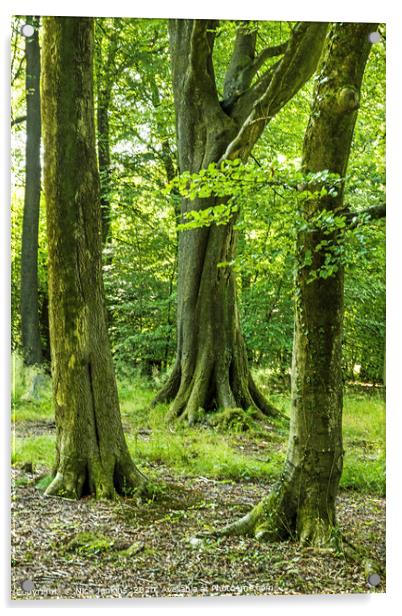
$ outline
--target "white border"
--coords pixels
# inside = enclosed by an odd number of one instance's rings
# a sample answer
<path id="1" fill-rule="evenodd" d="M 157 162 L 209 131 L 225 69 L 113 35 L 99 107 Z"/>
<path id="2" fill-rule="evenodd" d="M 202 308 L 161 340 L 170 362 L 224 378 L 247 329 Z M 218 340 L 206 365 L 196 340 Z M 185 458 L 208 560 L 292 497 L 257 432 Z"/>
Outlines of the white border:
<path id="1" fill-rule="evenodd" d="M 402 172 L 402 154 L 401 74 L 402 56 L 401 41 L 402 7 L 397 1 L 341 0 L 330 4 L 309 0 L 288 0 L 276 3 L 259 0 L 247 0 L 241 3 L 230 0 L 203 0 L 197 4 L 182 0 L 149 0 L 143 3 L 119 0 L 100 5 L 99 0 L 70 0 L 65 5 L 47 0 L 3 0 L 0 10 L 0 48 L 2 93 L 0 115 L 0 161 L 3 178 L 1 185 L 0 257 L 1 309 L 3 332 L 1 351 L 1 377 L 0 390 L 3 402 L 0 407 L 3 421 L 3 485 L 5 489 L 1 511 L 3 524 L 1 536 L 5 539 L 3 551 L 3 574 L 1 578 L 1 597 L 6 608 L 21 611 L 29 608 L 106 609 L 125 608 L 140 611 L 160 608 L 166 616 L 189 608 L 200 613 L 207 609 L 215 612 L 226 608 L 235 614 L 243 614 L 245 609 L 252 609 L 254 614 L 261 614 L 272 608 L 280 608 L 283 614 L 289 614 L 292 610 L 319 614 L 323 608 L 330 611 L 379 616 L 379 610 L 396 606 L 402 584 L 401 552 L 401 484 L 398 471 L 401 464 L 401 413 L 398 407 L 398 378 L 401 374 L 400 356 L 401 332 L 400 328 L 402 291 L 400 267 L 402 236 L 401 214 L 402 208 L 399 182 Z M 104 600 L 13 602 L 7 601 L 9 590 L 8 563 L 9 511 L 9 433 L 8 414 L 10 385 L 9 362 L 10 322 L 9 285 L 9 186 L 10 145 L 9 132 L 9 65 L 10 16 L 23 14 L 56 15 L 97 15 L 147 17 L 181 17 L 284 20 L 387 22 L 387 277 L 387 510 L 387 594 L 339 596 L 270 597 L 223 599 Z"/>

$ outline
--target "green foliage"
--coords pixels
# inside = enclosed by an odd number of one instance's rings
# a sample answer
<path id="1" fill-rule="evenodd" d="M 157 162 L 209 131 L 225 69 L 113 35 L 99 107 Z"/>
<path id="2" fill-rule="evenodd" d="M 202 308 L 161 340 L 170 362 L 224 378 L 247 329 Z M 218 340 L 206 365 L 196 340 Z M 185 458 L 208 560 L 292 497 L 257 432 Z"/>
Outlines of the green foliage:
<path id="1" fill-rule="evenodd" d="M 22 358 L 18 353 L 12 353 L 12 387 L 11 396 L 12 416 L 13 422 L 18 421 L 44 421 L 53 419 L 51 379 L 44 367 L 36 366 L 24 366 Z"/>
<path id="2" fill-rule="evenodd" d="M 177 233 L 212 224 L 225 224 L 234 218 L 238 237 L 237 259 L 219 266 L 236 270 L 242 323 L 251 362 L 257 367 L 265 367 L 285 376 L 290 366 L 293 330 L 294 235 L 304 227 L 300 212 L 306 200 L 337 190 L 339 178 L 324 173 L 307 176 L 301 172 L 301 146 L 310 109 L 313 79 L 270 122 L 246 165 L 237 160 L 210 165 L 198 174 L 177 174 L 175 130 L 166 20 L 119 18 L 98 18 L 95 24 L 96 48 L 96 96 L 110 88 L 109 110 L 111 167 L 110 188 L 112 241 L 105 249 L 104 274 L 111 341 L 115 364 L 121 376 L 132 376 L 138 369 L 151 378 L 163 373 L 173 361 L 176 343 L 176 313 Z M 308 221 L 307 229 L 320 228 L 327 236 L 318 250 L 326 257 L 316 275 L 327 278 L 343 263 L 346 269 L 344 365 L 347 378 L 354 378 L 353 367 L 359 364 L 361 380 L 382 381 L 385 338 L 385 243 L 383 223 L 360 224 L 346 233 L 343 216 L 328 212 Z M 385 50 L 382 44 L 373 46 L 366 72 L 345 189 L 346 203 L 353 212 L 385 200 L 385 116 L 384 83 Z M 25 124 L 21 121 L 12 127 L 12 333 L 13 350 L 20 348 L 19 286 L 24 173 Z M 12 118 L 22 117 L 25 112 L 24 73 L 24 41 L 19 32 L 22 17 L 13 20 L 12 59 Z M 40 204 L 39 267 L 42 342 L 49 360 L 47 310 L 47 255 L 44 202 Z M 236 25 L 235 21 L 221 21 L 214 48 L 214 66 L 219 94 L 223 97 L 224 68 L 228 63 Z M 257 27 L 257 54 L 268 44 L 277 45 L 288 40 L 292 24 L 280 22 L 249 22 L 251 28 Z M 199 208 L 182 219 L 179 214 L 181 194 L 200 198 Z M 307 253 L 301 259 L 309 268 L 315 255 Z M 331 241 L 332 231 L 340 231 L 337 243 Z M 265 66 L 274 65 L 278 58 L 270 58 Z"/>
<path id="3" fill-rule="evenodd" d="M 38 467 L 44 467 L 50 470 L 53 466 L 55 461 L 55 435 L 44 434 L 43 435 L 28 437 L 13 437 L 12 450 L 12 464 L 16 466 L 21 466 L 28 462 L 33 463 L 33 468 Z"/>

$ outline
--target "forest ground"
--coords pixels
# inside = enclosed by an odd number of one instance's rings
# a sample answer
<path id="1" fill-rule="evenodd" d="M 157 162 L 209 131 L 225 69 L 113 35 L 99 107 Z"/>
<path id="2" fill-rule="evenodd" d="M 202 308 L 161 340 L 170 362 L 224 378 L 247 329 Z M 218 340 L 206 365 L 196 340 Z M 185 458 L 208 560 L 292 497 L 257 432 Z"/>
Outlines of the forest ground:
<path id="1" fill-rule="evenodd" d="M 363 564 L 329 552 L 299 547 L 295 542 L 259 543 L 253 538 L 223 538 L 198 542 L 193 539 L 197 532 L 218 527 L 241 516 L 269 490 L 280 471 L 286 448 L 286 426 L 261 425 L 248 413 L 242 415 L 219 413 L 213 424 L 194 428 L 166 425 L 163 420 L 166 409 L 162 404 L 150 411 L 149 406 L 157 384 L 137 378 L 120 382 L 120 394 L 123 422 L 130 450 L 137 464 L 156 486 L 154 498 L 142 503 L 127 498 L 112 502 L 97 502 L 87 497 L 78 502 L 43 496 L 54 457 L 55 426 L 53 422 L 49 382 L 44 381 L 37 397 L 26 395 L 26 383 L 16 380 L 13 393 L 12 502 L 12 597 L 18 599 L 214 595 L 385 592 L 385 575 L 375 589 L 369 586 Z M 338 503 L 338 519 L 344 535 L 368 557 L 377 561 L 385 569 L 385 413 L 383 393 L 373 388 L 360 388 L 346 394 L 344 416 L 345 466 Z M 276 394 L 272 399 L 285 410 L 289 410 L 288 394 Z M 24 580 L 33 581 L 33 589 L 27 592 L 21 585 Z"/>

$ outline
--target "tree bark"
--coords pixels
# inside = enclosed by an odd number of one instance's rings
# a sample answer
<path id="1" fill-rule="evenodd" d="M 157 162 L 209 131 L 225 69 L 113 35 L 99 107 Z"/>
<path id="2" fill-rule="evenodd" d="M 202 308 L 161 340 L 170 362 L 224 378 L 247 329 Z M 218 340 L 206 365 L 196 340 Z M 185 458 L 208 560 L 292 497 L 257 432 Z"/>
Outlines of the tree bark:
<path id="1" fill-rule="evenodd" d="M 21 318 L 23 357 L 26 365 L 38 364 L 42 362 L 42 354 L 39 319 L 38 284 L 38 239 L 41 181 L 40 145 L 41 139 L 40 94 L 40 58 L 39 35 L 39 17 L 27 17 L 27 22 L 35 28 L 32 36 L 26 39 L 25 46 L 26 54 L 26 161 L 25 188 L 21 256 Z"/>
<path id="2" fill-rule="evenodd" d="M 45 493 L 77 498 L 87 494 L 109 498 L 143 489 L 146 480 L 132 462 L 123 433 L 115 378 L 107 331 L 101 263 L 101 227 L 99 181 L 96 158 L 92 69 L 93 55 L 93 24 L 91 18 L 47 17 L 44 22 L 42 100 L 45 155 L 44 169 L 49 259 L 49 297 L 51 353 L 55 414 L 57 431 L 55 477 Z"/>
<path id="3" fill-rule="evenodd" d="M 298 24 L 289 43 L 266 54 L 263 59 L 255 54 L 256 36 L 242 23 L 239 27 L 225 79 L 224 101 L 219 101 L 215 81 L 212 59 L 216 22 L 204 20 L 169 20 L 179 170 L 197 173 L 211 163 L 240 157 L 245 160 L 268 122 L 290 99 L 313 73 L 317 64 L 327 28 L 327 24 Z M 179 237 L 178 270 L 177 351 L 173 373 L 155 401 L 173 401 L 168 416 L 186 418 L 191 425 L 205 412 L 220 407 L 255 407 L 266 415 L 274 416 L 278 413 L 262 396 L 252 378 L 240 324 L 234 271 L 229 267 L 218 267 L 219 262 L 231 262 L 236 252 L 236 235 L 232 220 L 229 224 L 181 232 Z M 215 199 L 183 199 L 181 213 L 183 217 L 191 210 L 199 210 L 216 204 Z M 279 62 L 255 81 L 256 72 L 271 54 L 284 54 Z"/>
<path id="4" fill-rule="evenodd" d="M 343 269 L 340 265 L 329 278 L 311 275 L 318 272 L 325 262 L 325 249 L 319 248 L 320 241 L 329 239 L 335 247 L 342 231 L 336 231 L 330 236 L 310 226 L 310 230 L 299 232 L 297 242 L 296 308 L 292 376 L 292 396 L 291 421 L 287 457 L 281 479 L 270 495 L 264 498 L 246 517 L 223 530 L 221 534 L 253 534 L 258 538 L 271 540 L 295 537 L 303 544 L 319 546 L 333 544 L 337 539 L 335 503 L 343 464 L 342 419 L 343 387 L 341 369 L 342 328 L 343 316 Z M 331 171 L 345 177 L 359 102 L 362 79 L 370 48 L 368 35 L 376 29 L 376 24 L 334 24 L 330 29 L 315 86 L 312 110 L 303 145 L 303 167 L 306 172 Z M 344 186 L 343 181 L 336 196 L 327 196 L 306 202 L 303 211 L 306 222 L 311 226 L 311 218 L 323 211 L 343 211 Z M 305 256 L 308 250 L 312 256 L 312 265 L 306 265 Z"/>
<path id="5" fill-rule="evenodd" d="M 115 19 L 113 23 L 113 28 L 109 37 L 101 35 L 96 44 L 96 76 L 97 132 L 98 161 L 100 178 L 101 193 L 100 197 L 102 230 L 102 236 L 103 246 L 111 243 L 111 165 L 110 142 L 110 128 L 109 117 L 112 94 L 112 88 L 115 81 L 117 71 L 115 62 L 118 46 L 118 41 L 120 30 L 120 19 Z M 101 48 L 106 40 L 105 51 Z"/>

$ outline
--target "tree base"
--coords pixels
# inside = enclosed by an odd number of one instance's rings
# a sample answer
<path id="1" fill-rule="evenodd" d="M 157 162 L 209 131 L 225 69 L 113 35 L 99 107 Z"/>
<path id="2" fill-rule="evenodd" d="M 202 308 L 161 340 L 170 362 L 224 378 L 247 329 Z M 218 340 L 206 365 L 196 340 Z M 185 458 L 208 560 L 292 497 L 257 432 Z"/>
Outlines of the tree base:
<path id="1" fill-rule="evenodd" d="M 98 499 L 116 499 L 118 495 L 127 496 L 137 496 L 144 497 L 148 496 L 150 488 L 145 476 L 135 467 L 131 460 L 123 462 L 116 462 L 113 468 L 104 469 L 98 460 L 89 460 L 84 463 L 64 462 L 59 464 L 52 481 L 45 492 L 45 496 L 58 496 L 75 500 L 85 496 L 92 496 Z"/>
<path id="2" fill-rule="evenodd" d="M 291 538 L 303 546 L 309 546 L 320 549 L 330 549 L 336 551 L 341 549 L 340 533 L 337 525 L 319 515 L 317 511 L 308 511 L 305 505 L 298 511 L 292 498 L 283 489 L 279 488 L 273 490 L 268 496 L 264 498 L 247 514 L 239 520 L 220 529 L 215 530 L 202 536 L 220 537 L 229 536 L 247 536 L 254 537 L 260 541 L 274 542 L 281 541 Z"/>
<path id="3" fill-rule="evenodd" d="M 238 374 L 234 373 L 215 374 L 205 361 L 205 365 L 198 366 L 192 375 L 188 377 L 183 376 L 180 367 L 176 364 L 166 384 L 152 402 L 153 406 L 159 403 L 171 403 L 167 416 L 167 421 L 179 420 L 187 422 L 190 426 L 203 421 L 207 413 L 225 409 L 240 409 L 244 410 L 251 409 L 262 419 L 285 419 L 286 417 L 282 412 L 267 401 L 256 385 L 250 372 L 246 377 L 240 378 Z"/>

